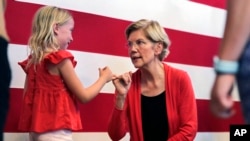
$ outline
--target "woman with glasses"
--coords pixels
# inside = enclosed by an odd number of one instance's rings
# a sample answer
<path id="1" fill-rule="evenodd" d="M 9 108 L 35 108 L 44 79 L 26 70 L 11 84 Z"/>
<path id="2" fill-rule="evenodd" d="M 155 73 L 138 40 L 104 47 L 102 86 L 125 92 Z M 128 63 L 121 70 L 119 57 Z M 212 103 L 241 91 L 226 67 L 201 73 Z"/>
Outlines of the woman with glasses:
<path id="1" fill-rule="evenodd" d="M 108 134 L 113 141 L 117 141 L 123 138 L 128 131 L 131 141 L 193 141 L 197 132 L 197 112 L 195 96 L 189 76 L 185 71 L 175 68 L 163 62 L 165 58 L 169 53 L 169 49 L 170 41 L 163 27 L 161 27 L 157 21 L 143 19 L 138 21 L 137 21 L 128 26 L 125 32 L 126 36 L 129 55 L 134 67 L 138 69 L 134 72 L 127 72 L 114 78 L 113 83 L 116 89 L 115 91 L 114 108 L 111 115 L 108 130 Z"/>

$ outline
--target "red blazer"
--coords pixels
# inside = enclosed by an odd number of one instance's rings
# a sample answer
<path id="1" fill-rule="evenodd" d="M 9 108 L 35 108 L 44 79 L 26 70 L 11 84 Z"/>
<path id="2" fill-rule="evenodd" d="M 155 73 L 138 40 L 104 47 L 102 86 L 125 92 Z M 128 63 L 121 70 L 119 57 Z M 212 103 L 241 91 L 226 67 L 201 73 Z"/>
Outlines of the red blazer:
<path id="1" fill-rule="evenodd" d="M 181 70 L 171 67 L 164 63 L 166 85 L 165 83 L 166 95 L 166 103 L 168 119 L 169 129 L 169 136 L 167 141 L 193 141 L 196 135 L 198 126 L 197 119 L 197 110 L 195 96 L 191 82 L 189 77 L 187 73 Z M 129 91 L 127 95 L 125 104 L 123 110 L 119 110 L 114 107 L 110 120 L 108 129 L 108 133 L 110 137 L 113 141 L 118 141 L 124 137 L 128 131 L 130 135 L 130 141 L 143 141 L 142 124 L 141 109 L 141 105 L 140 74 L 140 70 L 137 70 L 132 76 L 132 83 Z"/>

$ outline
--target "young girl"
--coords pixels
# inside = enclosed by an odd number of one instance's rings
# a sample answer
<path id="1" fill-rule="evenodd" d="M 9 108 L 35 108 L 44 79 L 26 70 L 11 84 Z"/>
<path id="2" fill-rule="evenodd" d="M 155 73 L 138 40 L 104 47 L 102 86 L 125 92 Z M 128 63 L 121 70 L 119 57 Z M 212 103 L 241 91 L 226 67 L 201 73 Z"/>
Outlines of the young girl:
<path id="1" fill-rule="evenodd" d="M 112 73 L 108 67 L 99 70 L 99 79 L 88 88 L 84 88 L 74 70 L 76 63 L 71 53 L 66 50 L 71 41 L 73 40 L 72 33 L 74 26 L 74 21 L 72 15 L 67 11 L 63 9 L 51 6 L 45 6 L 40 8 L 35 15 L 32 26 L 32 33 L 29 41 L 29 45 L 31 52 L 27 59 L 19 63 L 25 72 L 26 76 L 22 109 L 19 125 L 19 129 L 30 133 L 30 141 L 72 141 L 72 135 L 71 131 L 80 130 L 82 126 L 80 118 L 79 110 L 77 106 L 77 100 L 83 103 L 90 101 L 96 96 L 106 83 L 112 79 Z"/>

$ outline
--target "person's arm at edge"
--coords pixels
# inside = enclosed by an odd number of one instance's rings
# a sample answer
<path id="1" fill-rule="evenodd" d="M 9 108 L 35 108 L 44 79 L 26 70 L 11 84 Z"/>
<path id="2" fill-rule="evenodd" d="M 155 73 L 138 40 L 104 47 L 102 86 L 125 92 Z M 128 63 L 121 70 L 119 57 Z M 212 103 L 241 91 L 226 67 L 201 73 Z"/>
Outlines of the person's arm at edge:
<path id="1" fill-rule="evenodd" d="M 237 61 L 243 50 L 247 40 L 249 39 L 250 29 L 250 1 L 248 0 L 228 0 L 227 6 L 228 10 L 225 28 L 224 32 L 224 36 L 221 43 L 219 53 L 218 55 L 220 59 L 224 60 Z"/>
<path id="2" fill-rule="evenodd" d="M 218 56 L 220 60 L 229 61 L 237 63 L 244 49 L 245 45 L 249 39 L 250 29 L 250 17 L 249 19 L 250 11 L 250 0 L 228 0 L 227 7 L 226 25 L 225 26 L 224 35 L 220 44 Z M 210 108 L 212 112 L 215 116 L 226 118 L 230 117 L 236 112 L 233 108 L 234 101 L 230 94 L 231 89 L 235 82 L 235 74 L 227 73 L 217 73 L 215 79 L 211 92 L 211 97 Z"/>
<path id="3" fill-rule="evenodd" d="M 6 4 L 5 5 L 6 1 L 4 0 L 0 0 L 0 36 L 1 36 L 8 41 L 9 41 L 9 39 L 6 28 L 5 23 L 4 13 Z"/>

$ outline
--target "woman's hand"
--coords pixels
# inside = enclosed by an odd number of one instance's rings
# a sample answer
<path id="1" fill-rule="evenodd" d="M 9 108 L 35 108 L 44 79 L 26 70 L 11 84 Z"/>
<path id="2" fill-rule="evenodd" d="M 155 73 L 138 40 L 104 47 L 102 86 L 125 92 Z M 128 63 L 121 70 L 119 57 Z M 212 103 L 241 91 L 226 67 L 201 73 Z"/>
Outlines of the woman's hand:
<path id="1" fill-rule="evenodd" d="M 117 76 L 114 75 L 113 77 L 113 81 L 112 81 L 116 89 L 116 107 L 119 109 L 123 109 L 124 103 L 129 89 L 131 85 L 132 80 L 131 78 L 132 76 L 132 72 L 128 72 L 121 75 Z"/>

